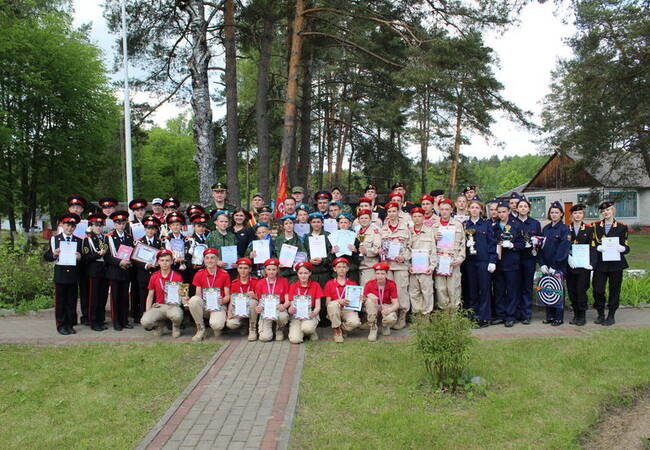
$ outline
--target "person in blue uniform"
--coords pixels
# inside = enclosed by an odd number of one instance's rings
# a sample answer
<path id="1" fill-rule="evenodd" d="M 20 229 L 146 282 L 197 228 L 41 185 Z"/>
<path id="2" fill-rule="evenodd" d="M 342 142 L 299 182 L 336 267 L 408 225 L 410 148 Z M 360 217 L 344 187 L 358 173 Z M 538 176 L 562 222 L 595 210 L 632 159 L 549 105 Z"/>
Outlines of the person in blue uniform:
<path id="1" fill-rule="evenodd" d="M 492 318 L 491 303 L 491 282 L 492 274 L 495 270 L 497 261 L 496 242 L 491 221 L 485 220 L 481 217 L 483 205 L 480 201 L 472 200 L 469 204 L 470 217 L 464 224 L 467 237 L 466 241 L 467 249 L 465 263 L 467 276 L 464 281 L 467 286 L 466 308 L 473 311 L 479 328 L 487 327 Z"/>
<path id="2" fill-rule="evenodd" d="M 523 197 L 522 195 L 517 192 L 512 192 L 509 199 L 510 214 L 514 217 L 516 218 L 518 215 L 517 206 L 519 202 Z"/>
<path id="3" fill-rule="evenodd" d="M 543 273 L 552 275 L 558 272 L 565 278 L 567 271 L 567 263 L 571 244 L 569 238 L 569 229 L 562 221 L 564 214 L 563 208 L 557 200 L 550 207 L 546 218 L 551 221 L 542 229 L 542 235 L 544 239 L 544 243 L 539 254 L 540 269 Z M 546 319 L 542 323 L 558 326 L 563 324 L 564 310 L 563 303 L 557 307 L 546 307 Z"/>
<path id="4" fill-rule="evenodd" d="M 520 253 L 520 263 L 519 267 L 520 279 L 520 287 L 517 305 L 516 318 L 523 324 L 530 325 L 532 316 L 532 293 L 533 283 L 537 260 L 537 250 L 536 245 L 537 239 L 541 237 L 541 226 L 540 222 L 533 218 L 529 217 L 531 206 L 528 200 L 521 198 L 517 204 L 517 220 L 520 221 L 525 244 Z"/>
<path id="5" fill-rule="evenodd" d="M 517 300 L 519 295 L 520 279 L 519 269 L 520 265 L 520 252 L 525 246 L 522 230 L 521 223 L 512 216 L 507 201 L 501 201 L 497 209 L 499 220 L 493 226 L 494 235 L 498 245 L 497 255 L 501 254 L 497 261 L 495 275 L 496 318 L 490 323 L 495 325 L 502 323 L 507 327 L 513 327 L 517 310 Z"/>
<path id="6" fill-rule="evenodd" d="M 568 261 L 569 268 L 567 272 L 566 281 L 567 288 L 573 311 L 573 317 L 570 321 L 570 324 L 583 327 L 586 323 L 586 311 L 588 307 L 588 297 L 587 293 L 589 288 L 594 257 L 595 250 L 591 247 L 591 243 L 593 236 L 593 227 L 589 224 L 584 223 L 584 212 L 587 207 L 583 204 L 576 204 L 571 207 L 572 224 L 569 227 L 569 232 L 570 244 L 586 245 L 590 245 L 590 259 L 589 264 L 585 267 L 577 267 L 570 254 Z"/>
<path id="7" fill-rule="evenodd" d="M 615 207 L 613 202 L 607 201 L 602 203 L 599 207 L 603 220 L 593 223 L 594 229 L 592 244 L 596 251 L 596 256 L 592 283 L 594 300 L 594 307 L 599 313 L 595 323 L 607 326 L 613 325 L 615 321 L 615 314 L 618 309 L 623 272 L 628 266 L 625 256 L 630 250 L 628 239 L 628 230 L 627 225 L 615 219 Z M 603 237 L 618 237 L 618 245 L 617 249 L 620 254 L 620 261 L 604 261 L 603 254 L 604 249 L 602 243 Z M 609 283 L 608 315 L 606 319 L 604 313 L 606 298 L 606 287 Z"/>
<path id="8" fill-rule="evenodd" d="M 138 303 L 137 310 L 141 313 L 138 317 L 138 323 L 146 309 L 146 301 L 148 293 L 148 286 L 151 275 L 159 268 L 154 264 L 144 263 L 136 260 L 132 260 L 136 272 L 137 280 L 137 287 Z M 158 235 L 162 223 L 156 216 L 150 215 L 144 217 L 142 222 L 145 230 L 145 235 L 138 239 L 134 239 L 134 245 L 147 245 L 158 250 L 163 248 L 164 244 Z M 133 285 L 130 289 L 134 290 Z"/>

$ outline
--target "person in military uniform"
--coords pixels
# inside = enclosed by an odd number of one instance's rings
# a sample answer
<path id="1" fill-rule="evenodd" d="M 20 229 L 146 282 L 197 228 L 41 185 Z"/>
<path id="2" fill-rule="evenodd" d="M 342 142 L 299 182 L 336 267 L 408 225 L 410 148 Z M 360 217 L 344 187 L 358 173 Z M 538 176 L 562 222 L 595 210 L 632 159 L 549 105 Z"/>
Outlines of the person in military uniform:
<path id="1" fill-rule="evenodd" d="M 584 223 L 584 217 L 586 206 L 583 204 L 576 204 L 571 207 L 571 213 L 572 221 L 569 227 L 569 236 L 570 244 L 589 245 L 590 251 L 590 263 L 585 267 L 577 267 L 571 254 L 568 258 L 569 270 L 567 270 L 566 279 L 567 288 L 573 311 L 573 317 L 569 323 L 578 326 L 584 326 L 586 323 L 586 311 L 588 307 L 588 291 L 591 278 L 591 273 L 593 269 L 592 265 L 595 261 L 595 250 L 591 245 L 594 230 L 592 225 Z"/>
<path id="2" fill-rule="evenodd" d="M 322 214 L 323 218 L 329 214 L 329 203 L 332 199 L 332 195 L 327 191 L 322 190 L 315 193 L 314 195 L 315 203 L 316 201 L 314 210 Z"/>
<path id="3" fill-rule="evenodd" d="M 259 221 L 259 213 L 260 209 L 264 206 L 265 201 L 263 196 L 259 191 L 253 194 L 251 205 L 251 212 L 255 221 L 255 222 Z"/>
<path id="4" fill-rule="evenodd" d="M 517 203 L 518 219 L 521 224 L 523 236 L 524 236 L 525 246 L 520 252 L 520 263 L 519 272 L 521 277 L 520 282 L 519 298 L 517 304 L 517 309 L 516 318 L 524 325 L 530 324 L 532 316 L 532 291 L 536 265 L 538 249 L 536 247 L 537 238 L 541 238 L 542 230 L 540 222 L 529 216 L 531 205 L 526 199 L 522 199 Z"/>
<path id="5" fill-rule="evenodd" d="M 164 217 L 165 215 L 163 206 L 163 202 L 162 198 L 154 198 L 151 203 L 152 211 L 152 215 L 158 219 L 161 223 L 161 225 L 164 221 Z"/>
<path id="6" fill-rule="evenodd" d="M 140 234 L 144 234 L 144 229 L 143 220 L 145 216 L 147 204 L 147 201 L 141 198 L 130 200 L 128 207 L 133 213 L 133 219 L 128 222 L 125 229 L 126 233 L 130 234 L 134 239 L 142 237 Z M 130 306 L 131 316 L 135 324 L 140 323 L 140 318 L 143 311 L 140 306 L 140 300 L 139 296 L 140 288 L 139 288 L 137 272 L 135 266 L 132 266 L 130 273 L 131 277 L 130 298 Z M 137 232 L 136 230 L 141 230 Z"/>
<path id="7" fill-rule="evenodd" d="M 331 201 L 328 205 L 328 213 L 325 218 L 326 219 L 332 219 L 336 220 L 342 211 L 343 204 L 339 201 Z"/>
<path id="8" fill-rule="evenodd" d="M 168 231 L 164 237 L 165 249 L 172 251 L 174 257 L 172 269 L 182 275 L 185 283 L 191 282 L 190 274 L 187 271 L 188 264 L 187 259 L 187 251 L 190 245 L 185 235 L 182 234 L 182 228 L 184 225 L 186 220 L 183 214 L 176 212 L 172 212 L 166 216 L 166 220 Z M 181 240 L 183 243 L 183 250 L 173 248 L 174 242 L 179 242 L 176 240 Z"/>
<path id="9" fill-rule="evenodd" d="M 187 274 L 185 279 L 189 280 L 193 280 L 196 273 L 205 267 L 204 264 L 197 263 L 203 258 L 198 255 L 199 251 L 202 254 L 205 249 L 202 245 L 207 245 L 208 231 L 207 233 L 208 216 L 204 213 L 198 213 L 195 211 L 193 215 L 191 215 L 190 221 L 192 225 L 192 235 L 187 238 L 189 245 L 187 259 L 188 266 L 186 270 Z M 189 296 L 191 297 L 195 294 L 195 289 L 194 285 L 190 285 L 189 292 Z"/>
<path id="10" fill-rule="evenodd" d="M 509 203 L 510 212 L 512 217 L 517 218 L 518 216 L 517 210 L 517 206 L 519 202 L 523 197 L 522 195 L 517 192 L 513 192 L 510 196 Z"/>
<path id="11" fill-rule="evenodd" d="M 273 219 L 272 214 L 273 216 L 273 210 L 269 205 L 265 205 L 260 208 L 257 222 L 263 222 L 267 224 L 269 227 Z"/>
<path id="12" fill-rule="evenodd" d="M 120 246 L 134 247 L 134 242 L 132 236 L 124 231 L 129 217 L 128 211 L 119 210 L 111 214 L 110 218 L 113 222 L 115 226 L 115 230 L 105 236 L 105 243 L 109 250 L 104 256 L 106 267 L 106 275 L 110 282 L 111 313 L 113 326 L 116 331 L 120 331 L 124 328 L 134 328 L 128 321 L 129 305 L 129 297 L 130 269 L 133 263 L 128 259 L 121 259 L 117 257 Z"/>
<path id="13" fill-rule="evenodd" d="M 427 226 L 432 227 L 436 221 L 438 217 L 434 209 L 434 204 L 435 200 L 432 196 L 425 194 L 420 197 L 421 208 L 423 209 L 423 224 Z"/>
<path id="14" fill-rule="evenodd" d="M 332 278 L 331 265 L 331 244 L 328 238 L 330 234 L 323 229 L 323 215 L 319 212 L 314 212 L 309 215 L 309 220 L 311 231 L 304 238 L 304 245 L 309 262 L 314 266 L 314 270 L 312 272 L 312 279 L 320 284 L 323 289 L 328 280 Z M 320 235 L 325 235 L 326 249 L 327 257 L 323 258 L 312 258 L 310 250 L 309 241 L 309 236 L 318 236 Z M 326 308 L 321 308 L 321 311 L 326 310 Z"/>
<path id="15" fill-rule="evenodd" d="M 334 187 L 331 189 L 332 199 L 332 200 L 340 203 L 341 205 L 341 212 L 348 212 L 346 213 L 352 214 L 352 209 L 349 205 L 344 202 L 344 196 L 342 190 L 338 187 Z"/>
<path id="16" fill-rule="evenodd" d="M 259 221 L 253 228 L 255 235 L 255 240 L 263 240 L 267 241 L 269 248 L 269 255 L 273 255 L 273 250 L 272 239 L 269 233 L 269 225 L 265 222 Z M 252 266 L 254 276 L 261 278 L 264 276 L 264 263 L 259 263 Z M 245 257 L 254 260 L 256 256 L 256 252 L 253 248 L 253 241 L 251 241 L 248 246 L 245 252 Z"/>
<path id="17" fill-rule="evenodd" d="M 428 255 L 429 265 L 425 271 L 414 271 L 412 263 L 409 268 L 409 293 L 413 313 L 428 314 L 432 312 L 434 307 L 434 291 L 433 276 L 437 261 L 437 257 L 435 236 L 432 228 L 424 224 L 424 209 L 420 207 L 415 207 L 410 210 L 414 226 L 410 229 L 411 235 L 410 240 L 411 251 L 416 250 L 424 252 Z"/>
<path id="18" fill-rule="evenodd" d="M 156 265 L 133 260 L 133 264 L 135 268 L 137 280 L 137 289 L 138 303 L 134 306 L 132 303 L 132 315 L 136 323 L 140 323 L 142 315 L 146 309 L 146 301 L 148 293 L 148 286 L 151 276 L 157 269 Z M 143 222 L 145 232 L 145 236 L 135 240 L 135 245 L 147 245 L 158 250 L 163 248 L 164 244 L 158 235 L 160 230 L 161 222 L 157 217 L 151 215 L 144 217 Z"/>
<path id="19" fill-rule="evenodd" d="M 605 201 L 598 206 L 603 220 L 593 223 L 594 230 L 592 244 L 596 251 L 596 255 L 592 282 L 594 301 L 594 307 L 599 314 L 594 323 L 608 326 L 615 324 L 615 313 L 619 306 L 620 293 L 624 269 L 629 268 L 625 256 L 630 250 L 628 239 L 628 230 L 627 225 L 615 219 L 615 207 L 613 202 Z M 604 261 L 603 254 L 604 249 L 602 243 L 603 237 L 618 238 L 619 244 L 617 249 L 620 254 L 620 261 Z M 609 288 L 609 298 L 607 302 L 608 314 L 606 319 L 604 315 L 607 283 Z"/>
<path id="20" fill-rule="evenodd" d="M 385 220 L 386 216 L 386 212 L 384 206 L 377 202 L 378 191 L 375 185 L 370 184 L 365 187 L 364 193 L 364 197 L 371 199 L 371 205 L 370 209 L 372 213 L 376 213 L 381 223 Z M 378 226 L 382 226 L 379 223 Z"/>
<path id="21" fill-rule="evenodd" d="M 404 200 L 403 193 L 399 191 L 394 191 L 389 194 L 389 202 L 397 204 L 399 209 L 398 212 L 399 220 L 405 223 L 408 227 L 412 227 L 412 221 L 411 217 L 409 213 L 410 209 L 404 206 Z"/>
<path id="22" fill-rule="evenodd" d="M 197 203 L 191 203 L 186 209 L 186 216 L 189 220 L 191 224 L 192 222 L 192 218 L 196 215 L 202 214 L 206 214 L 205 208 L 201 205 Z"/>
<path id="23" fill-rule="evenodd" d="M 106 309 L 109 287 L 109 281 L 106 277 L 105 269 L 104 256 L 107 252 L 107 248 L 102 230 L 104 226 L 106 217 L 102 212 L 90 214 L 88 217 L 89 231 L 83 243 L 83 253 L 82 260 L 84 261 L 89 283 L 89 292 L 88 319 L 92 329 L 99 332 L 107 329 L 105 322 Z"/>
<path id="24" fill-rule="evenodd" d="M 478 194 L 477 187 L 476 185 L 468 185 L 462 190 L 463 195 L 467 198 L 468 202 L 472 202 L 470 201 L 475 200 L 481 201 L 481 200 Z"/>
<path id="25" fill-rule="evenodd" d="M 146 211 L 148 205 L 147 201 L 141 198 L 131 200 L 129 203 L 129 208 L 133 213 L 133 219 L 128 222 L 126 231 L 133 235 L 130 228 L 132 224 L 142 224 Z"/>
<path id="26" fill-rule="evenodd" d="M 401 193 L 403 202 L 401 205 L 402 209 L 406 212 L 409 213 L 411 209 L 416 206 L 413 202 L 407 200 L 407 192 L 405 188 L 405 184 L 402 182 L 398 182 L 393 185 L 391 191 Z M 391 201 L 393 200 L 388 200 Z"/>
<path id="27" fill-rule="evenodd" d="M 55 316 L 57 331 L 63 335 L 75 334 L 76 332 L 73 327 L 76 323 L 76 307 L 80 265 L 65 265 L 59 264 L 59 259 L 61 242 L 70 242 L 75 243 L 77 248 L 76 255 L 77 262 L 81 261 L 82 251 L 82 240 L 73 235 L 76 226 L 81 220 L 78 214 L 68 213 L 61 216 L 60 220 L 62 231 L 50 239 L 50 245 L 44 255 L 45 261 L 55 262 L 54 273 L 55 299 Z"/>
<path id="28" fill-rule="evenodd" d="M 380 227 L 371 221 L 372 213 L 371 209 L 363 209 L 358 212 L 357 219 L 359 226 L 357 233 L 357 238 L 360 243 L 359 248 L 359 252 L 361 256 L 361 260 L 359 265 L 360 277 L 360 284 L 364 285 L 369 281 L 374 278 L 374 271 L 373 267 L 379 260 L 381 249 L 381 240 Z"/>
<path id="29" fill-rule="evenodd" d="M 361 258 L 359 251 L 360 247 L 360 242 L 357 236 L 353 244 L 349 245 L 348 250 L 353 254 L 349 255 L 344 255 L 348 263 L 348 267 L 347 276 L 358 284 L 360 281 L 359 267 Z M 341 212 L 337 218 L 337 222 L 339 230 L 348 230 L 354 232 L 352 229 L 353 217 L 349 212 Z M 331 259 L 336 259 L 336 253 L 340 250 L 338 246 L 333 246 L 331 251 L 332 253 Z"/>
<path id="30" fill-rule="evenodd" d="M 218 263 L 219 268 L 226 269 L 227 264 L 221 259 L 221 248 L 227 246 L 237 246 L 237 239 L 234 233 L 228 231 L 229 225 L 228 210 L 217 210 L 214 213 L 212 218 L 216 229 L 210 233 L 206 242 L 208 247 L 218 249 L 220 257 Z M 232 279 L 237 275 L 235 267 L 227 270 Z"/>
<path id="31" fill-rule="evenodd" d="M 296 206 L 296 224 L 304 224 L 308 225 L 309 221 L 309 215 L 311 212 L 311 208 L 306 203 L 302 203 Z"/>
<path id="32" fill-rule="evenodd" d="M 161 221 L 162 223 L 161 227 L 160 234 L 164 239 L 168 235 L 169 231 L 167 224 L 167 216 L 173 213 L 177 213 L 177 211 L 180 206 L 180 201 L 172 196 L 165 198 L 163 201 L 164 217 Z"/>
<path id="33" fill-rule="evenodd" d="M 119 202 L 114 197 L 106 196 L 99 199 L 98 203 L 102 211 L 106 218 L 109 218 L 111 214 L 115 211 L 116 207 Z M 105 220 L 105 224 L 101 232 L 105 234 L 114 230 L 114 226 L 112 224 L 112 220 L 109 225 Z"/>
<path id="34" fill-rule="evenodd" d="M 492 200 L 488 202 L 487 203 L 487 219 L 491 221 L 493 224 L 499 221 L 498 213 L 497 209 L 498 205 L 499 202 L 495 199 Z"/>
<path id="35" fill-rule="evenodd" d="M 304 201 L 305 196 L 305 192 L 304 188 L 299 186 L 296 186 L 292 188 L 291 196 L 295 201 L 297 205 L 303 203 Z"/>
<path id="36" fill-rule="evenodd" d="M 213 214 L 215 211 L 222 210 L 227 211 L 229 219 L 232 214 L 237 207 L 227 202 L 227 187 L 225 183 L 217 182 L 212 185 L 212 196 L 214 204 L 212 211 Z"/>
<path id="37" fill-rule="evenodd" d="M 285 215 L 279 219 L 279 220 L 283 227 L 283 231 L 273 240 L 273 252 L 272 257 L 278 259 L 279 259 L 283 244 L 285 244 L 297 247 L 299 252 L 304 252 L 303 244 L 299 236 L 294 231 L 295 215 Z M 297 274 L 294 272 L 293 267 L 287 267 L 281 266 L 279 270 L 279 275 L 287 279 L 290 284 L 297 280 Z"/>
<path id="38" fill-rule="evenodd" d="M 444 199 L 445 195 L 444 190 L 436 189 L 431 191 L 429 195 L 434 198 L 433 204 L 434 202 L 433 209 L 434 213 L 439 216 L 439 207 L 440 201 Z"/>

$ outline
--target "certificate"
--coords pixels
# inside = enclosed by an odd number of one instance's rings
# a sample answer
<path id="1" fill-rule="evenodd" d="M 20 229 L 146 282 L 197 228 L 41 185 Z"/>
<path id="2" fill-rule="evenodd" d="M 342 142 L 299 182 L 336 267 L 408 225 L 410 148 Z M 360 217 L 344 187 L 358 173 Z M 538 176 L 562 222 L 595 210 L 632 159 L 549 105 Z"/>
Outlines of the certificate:
<path id="1" fill-rule="evenodd" d="M 238 259 L 237 245 L 231 245 L 229 246 L 224 246 L 220 248 L 221 254 L 221 260 L 227 264 L 226 269 L 231 269 L 235 267 L 235 264 Z"/>
<path id="2" fill-rule="evenodd" d="M 346 309 L 356 311 L 361 311 L 361 299 L 363 288 L 362 286 L 358 286 L 348 285 L 345 289 L 345 297 L 348 301 L 348 305 L 343 308 Z"/>
<path id="3" fill-rule="evenodd" d="M 309 236 L 308 239 L 310 257 L 313 259 L 316 258 L 327 258 L 327 250 L 326 246 L 325 235 L 319 235 L 317 236 Z"/>
<path id="4" fill-rule="evenodd" d="M 450 276 L 452 272 L 451 261 L 451 256 L 447 255 L 439 255 L 437 268 L 435 274 L 445 276 Z"/>
<path id="5" fill-rule="evenodd" d="M 620 252 L 618 251 L 619 241 L 619 237 L 602 237 L 602 248 L 603 246 L 602 259 L 604 261 L 621 261 Z"/>
<path id="6" fill-rule="evenodd" d="M 573 244 L 571 252 L 573 261 L 576 268 L 587 268 L 590 264 L 590 244 Z"/>
<path id="7" fill-rule="evenodd" d="M 429 268 L 430 264 L 429 259 L 429 250 L 425 249 L 412 249 L 411 253 L 412 259 L 412 269 L 413 273 L 426 273 Z"/>
<path id="8" fill-rule="evenodd" d="M 249 318 L 249 295 L 242 293 L 233 293 L 231 297 L 231 301 L 233 302 L 233 315 L 237 317 L 244 317 Z"/>
<path id="9" fill-rule="evenodd" d="M 312 300 L 311 295 L 294 295 L 293 300 L 293 304 L 296 309 L 295 318 L 301 320 L 305 320 L 310 319 L 311 307 Z"/>
<path id="10" fill-rule="evenodd" d="M 74 241 L 69 242 L 67 241 L 60 241 L 59 246 L 60 252 L 58 258 L 58 265 L 72 266 L 76 266 L 77 264 L 76 254 L 77 250 L 77 243 Z"/>
<path id="11" fill-rule="evenodd" d="M 203 265 L 204 263 L 204 251 L 208 248 L 206 244 L 194 244 L 193 248 L 192 249 L 192 264 L 197 265 Z"/>
<path id="12" fill-rule="evenodd" d="M 386 259 L 390 260 L 394 260 L 399 256 L 401 251 L 402 245 L 399 241 L 390 241 L 388 245 Z"/>
<path id="13" fill-rule="evenodd" d="M 336 256 L 339 257 L 345 255 L 352 256 L 352 251 L 347 247 L 350 245 L 354 245 L 356 238 L 356 233 L 350 230 L 338 230 L 332 235 L 330 235 L 330 242 L 334 245 L 338 246 L 339 250 L 336 252 Z M 332 236 L 334 236 L 334 242 L 332 242 Z"/>
<path id="14" fill-rule="evenodd" d="M 287 244 L 283 244 L 279 256 L 280 267 L 292 267 L 297 253 L 298 247 L 291 245 Z"/>
<path id="15" fill-rule="evenodd" d="M 80 238 L 80 239 L 84 239 L 86 237 L 86 233 L 88 228 L 88 221 L 86 220 L 81 220 L 77 225 L 73 233 L 73 235 Z"/>
<path id="16" fill-rule="evenodd" d="M 453 249 L 454 243 L 455 232 L 454 228 L 441 226 L 439 229 L 441 236 L 440 240 L 438 240 L 437 245 L 438 248 L 447 249 Z"/>
<path id="17" fill-rule="evenodd" d="M 205 301 L 204 303 L 206 311 L 221 311 L 221 305 L 219 301 L 221 297 L 221 288 L 203 288 L 202 291 L 203 297 Z"/>
<path id="18" fill-rule="evenodd" d="M 294 231 L 301 239 L 307 234 L 310 232 L 310 226 L 311 225 L 307 224 L 296 223 L 295 225 L 294 223 Z"/>
<path id="19" fill-rule="evenodd" d="M 134 239 L 139 239 L 143 237 L 144 237 L 145 233 L 144 227 L 142 223 L 138 222 L 134 222 L 136 223 L 131 223 L 130 226 L 131 232 Z"/>
<path id="20" fill-rule="evenodd" d="M 115 229 L 113 220 L 111 219 L 106 219 L 104 227 L 103 226 L 102 231 L 105 235 L 106 234 L 114 230 Z"/>
<path id="21" fill-rule="evenodd" d="M 178 305 L 180 304 L 180 296 L 181 282 L 176 282 L 167 281 L 165 284 L 165 304 Z"/>
<path id="22" fill-rule="evenodd" d="M 156 248 L 145 244 L 140 244 L 135 247 L 130 259 L 143 263 L 148 264 L 155 265 L 156 261 L 157 252 L 160 251 Z"/>
<path id="23" fill-rule="evenodd" d="M 263 264 L 266 260 L 270 259 L 270 248 L 268 240 L 264 239 L 265 240 L 256 240 L 252 241 L 252 250 L 255 251 L 254 264 Z"/>
<path id="24" fill-rule="evenodd" d="M 326 232 L 331 233 L 335 233 L 338 229 L 338 224 L 336 219 L 328 218 L 327 217 L 324 221 L 323 228 Z"/>
<path id="25" fill-rule="evenodd" d="M 122 244 L 121 244 L 118 249 L 116 254 L 116 258 L 122 260 L 129 260 L 134 250 L 134 248 L 133 247 Z"/>
<path id="26" fill-rule="evenodd" d="M 294 265 L 299 263 L 307 261 L 307 259 L 308 257 L 306 252 L 297 252 L 294 261 Z"/>
<path id="27" fill-rule="evenodd" d="M 277 306 L 279 306 L 280 296 L 276 294 L 263 294 L 261 300 L 262 300 L 263 308 L 262 318 L 268 320 L 277 320 L 278 316 Z"/>
<path id="28" fill-rule="evenodd" d="M 175 258 L 184 259 L 185 255 L 185 240 L 178 238 L 173 238 L 169 240 L 169 248 L 173 253 Z"/>
<path id="29" fill-rule="evenodd" d="M 190 237 L 192 236 L 194 232 L 193 229 L 193 225 L 189 224 L 191 225 L 185 225 L 181 231 L 181 234 L 186 237 Z"/>

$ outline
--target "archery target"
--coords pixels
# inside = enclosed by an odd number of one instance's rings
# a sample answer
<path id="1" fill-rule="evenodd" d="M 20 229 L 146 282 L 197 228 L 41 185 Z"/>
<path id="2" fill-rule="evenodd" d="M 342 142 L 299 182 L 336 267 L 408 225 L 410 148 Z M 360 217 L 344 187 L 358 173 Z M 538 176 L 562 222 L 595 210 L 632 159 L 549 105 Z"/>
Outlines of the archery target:
<path id="1" fill-rule="evenodd" d="M 564 288 L 561 276 L 558 276 L 546 274 L 539 278 L 536 288 L 537 299 L 541 305 L 556 307 L 561 305 L 564 297 Z"/>

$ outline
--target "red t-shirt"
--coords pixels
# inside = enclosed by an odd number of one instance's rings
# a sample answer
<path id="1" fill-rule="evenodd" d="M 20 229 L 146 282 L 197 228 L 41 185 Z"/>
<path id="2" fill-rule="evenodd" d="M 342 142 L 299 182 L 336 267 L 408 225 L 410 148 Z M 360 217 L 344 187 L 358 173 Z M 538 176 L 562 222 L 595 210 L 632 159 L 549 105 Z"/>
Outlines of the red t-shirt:
<path id="1" fill-rule="evenodd" d="M 335 278 L 328 281 L 325 285 L 324 290 L 324 295 L 332 300 L 338 300 L 345 297 L 345 286 L 349 285 L 356 286 L 357 284 L 355 281 L 348 278 L 345 283 L 345 285 L 340 285 Z"/>
<path id="2" fill-rule="evenodd" d="M 379 298 L 380 304 L 390 304 L 393 302 L 390 300 L 398 298 L 398 294 L 396 284 L 393 280 L 386 279 L 385 283 L 386 283 L 382 291 L 383 297 L 380 294 L 379 287 L 376 280 L 371 280 L 365 285 L 363 295 L 366 296 L 369 294 L 373 294 Z"/>
<path id="3" fill-rule="evenodd" d="M 322 290 L 319 284 L 313 280 L 309 280 L 307 287 L 301 286 L 300 281 L 296 281 L 291 284 L 288 292 L 290 301 L 293 301 L 293 297 L 296 295 L 310 295 L 312 303 L 312 308 L 315 308 L 317 299 L 321 299 L 324 295 Z"/>
<path id="4" fill-rule="evenodd" d="M 162 277 L 162 276 L 159 270 L 151 275 L 148 285 L 148 290 L 155 290 L 155 302 L 163 304 L 165 303 L 165 282 L 171 281 L 172 282 L 182 282 L 183 280 L 181 275 L 175 271 L 171 271 L 166 277 Z"/>
<path id="5" fill-rule="evenodd" d="M 218 268 L 215 274 L 209 274 L 207 267 L 198 271 L 194 276 L 192 283 L 195 286 L 203 289 L 208 288 L 217 288 L 221 289 L 223 295 L 223 288 L 231 286 L 230 278 L 228 274 L 225 270 Z"/>
<path id="6" fill-rule="evenodd" d="M 267 278 L 263 278 L 257 281 L 254 292 L 258 300 L 261 299 L 261 295 L 273 294 L 280 295 L 280 303 L 284 303 L 286 294 L 288 294 L 289 290 L 289 284 L 287 279 L 283 277 L 278 276 L 274 283 L 269 282 Z"/>
<path id="7" fill-rule="evenodd" d="M 239 278 L 237 278 L 231 282 L 231 293 L 243 293 L 254 292 L 257 284 L 259 280 L 254 277 L 249 277 L 248 284 L 243 284 Z"/>

